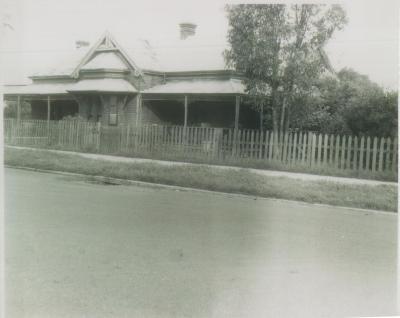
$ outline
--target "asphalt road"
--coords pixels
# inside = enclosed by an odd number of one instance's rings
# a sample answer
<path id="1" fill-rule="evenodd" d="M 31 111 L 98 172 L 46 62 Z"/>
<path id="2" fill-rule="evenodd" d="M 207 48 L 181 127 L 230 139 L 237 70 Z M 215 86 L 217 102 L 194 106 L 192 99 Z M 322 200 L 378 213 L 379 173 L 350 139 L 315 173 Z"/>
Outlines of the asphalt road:
<path id="1" fill-rule="evenodd" d="M 79 178 L 11 169 L 6 169 L 6 213 L 5 217 L 6 263 L 6 317 L 283 317 L 326 317 L 394 315 L 396 307 L 396 236 L 397 214 L 379 213 L 229 195 L 188 192 L 132 186 L 116 186 L 90 183 Z"/>

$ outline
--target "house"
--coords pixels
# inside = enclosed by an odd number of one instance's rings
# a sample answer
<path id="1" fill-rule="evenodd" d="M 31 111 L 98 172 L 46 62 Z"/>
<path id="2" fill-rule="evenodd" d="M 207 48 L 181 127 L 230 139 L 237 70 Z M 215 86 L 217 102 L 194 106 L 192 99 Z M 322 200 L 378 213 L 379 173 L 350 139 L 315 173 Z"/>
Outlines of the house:
<path id="1" fill-rule="evenodd" d="M 71 56 L 67 62 L 59 63 L 55 68 L 31 75 L 32 84 L 26 85 L 17 85 L 5 86 L 5 99 L 17 101 L 19 106 L 23 100 L 31 103 L 31 119 L 60 120 L 68 116 L 77 116 L 90 121 L 99 121 L 102 125 L 139 124 L 148 124 L 245 128 L 256 127 L 259 121 L 259 114 L 249 107 L 241 106 L 241 97 L 245 93 L 240 74 L 225 67 L 222 47 L 209 47 L 199 44 L 196 39 L 196 25 L 191 23 L 180 23 L 180 36 L 168 47 L 155 47 L 145 40 L 137 41 L 134 47 L 122 47 L 108 31 L 92 46 L 86 51 L 84 42 L 77 43 L 81 48 L 77 49 L 77 57 Z"/>

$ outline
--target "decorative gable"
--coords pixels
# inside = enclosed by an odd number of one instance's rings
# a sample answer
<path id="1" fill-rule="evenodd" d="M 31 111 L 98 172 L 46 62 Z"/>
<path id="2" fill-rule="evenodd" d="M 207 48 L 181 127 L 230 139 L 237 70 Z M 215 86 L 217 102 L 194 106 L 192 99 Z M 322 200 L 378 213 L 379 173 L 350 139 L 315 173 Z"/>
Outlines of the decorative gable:
<path id="1" fill-rule="evenodd" d="M 122 48 L 110 34 L 107 31 L 100 39 L 89 51 L 83 58 L 77 66 L 72 73 L 72 77 L 78 78 L 80 69 L 117 69 L 128 70 L 132 71 L 135 76 L 143 76 L 143 74 L 139 67 L 136 64 L 126 53 Z"/>
<path id="2" fill-rule="evenodd" d="M 89 62 L 82 66 L 81 70 L 112 70 L 125 71 L 129 71 L 129 66 L 117 52 L 98 52 Z"/>
<path id="3" fill-rule="evenodd" d="M 98 47 L 97 50 L 110 50 L 117 49 L 115 45 L 109 35 L 106 35 L 103 40 Z"/>

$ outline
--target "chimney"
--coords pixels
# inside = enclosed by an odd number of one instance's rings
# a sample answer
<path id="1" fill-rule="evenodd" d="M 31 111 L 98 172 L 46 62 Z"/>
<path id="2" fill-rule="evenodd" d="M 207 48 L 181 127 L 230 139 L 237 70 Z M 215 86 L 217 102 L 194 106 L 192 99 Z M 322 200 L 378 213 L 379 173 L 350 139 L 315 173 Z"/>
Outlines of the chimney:
<path id="1" fill-rule="evenodd" d="M 76 39 L 75 44 L 76 49 L 79 49 L 83 47 L 87 47 L 91 44 L 87 41 L 81 40 L 77 40 Z"/>
<path id="2" fill-rule="evenodd" d="M 186 23 L 181 23 L 179 24 L 180 28 L 180 39 L 183 40 L 191 36 L 195 35 L 197 25 L 193 23 L 185 22 Z"/>

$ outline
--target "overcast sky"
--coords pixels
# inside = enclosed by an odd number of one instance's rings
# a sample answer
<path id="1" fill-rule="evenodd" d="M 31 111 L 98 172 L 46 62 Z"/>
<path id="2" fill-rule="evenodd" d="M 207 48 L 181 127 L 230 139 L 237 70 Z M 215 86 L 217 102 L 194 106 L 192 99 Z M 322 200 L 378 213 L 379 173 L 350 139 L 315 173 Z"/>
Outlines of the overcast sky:
<path id="1" fill-rule="evenodd" d="M 4 7 L 10 16 L 8 22 L 12 25 L 14 30 L 7 30 L 1 44 L 0 56 L 6 67 L 6 82 L 13 83 L 20 81 L 33 70 L 37 70 L 39 61 L 46 61 L 46 56 L 67 54 L 73 50 L 75 40 L 87 40 L 93 43 L 106 29 L 112 32 L 117 39 L 138 38 L 148 38 L 156 47 L 162 40 L 179 36 L 178 23 L 184 21 L 192 21 L 198 24 L 198 34 L 209 39 L 211 45 L 223 45 L 228 25 L 224 7 L 226 1 L 218 0 L 205 0 L 199 1 L 177 0 L 159 1 L 153 0 L 35 0 L 3 0 L 7 2 Z M 328 45 L 327 52 L 336 70 L 346 67 L 350 67 L 361 73 L 368 75 L 370 78 L 386 88 L 398 89 L 399 12 L 398 0 L 369 1 L 365 0 L 340 1 L 347 13 L 349 22 L 343 31 L 338 32 Z"/>

